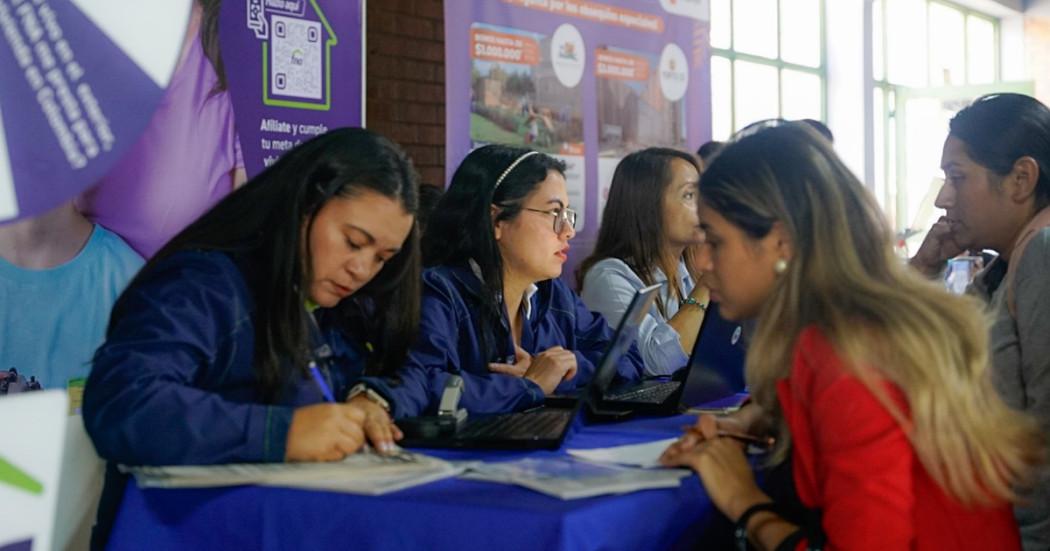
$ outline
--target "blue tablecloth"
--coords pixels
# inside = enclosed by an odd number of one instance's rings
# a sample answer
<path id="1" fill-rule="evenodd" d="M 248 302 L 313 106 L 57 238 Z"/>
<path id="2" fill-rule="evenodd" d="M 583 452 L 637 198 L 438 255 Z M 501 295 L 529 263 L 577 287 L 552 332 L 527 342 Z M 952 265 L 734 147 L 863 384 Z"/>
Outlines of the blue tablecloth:
<path id="1" fill-rule="evenodd" d="M 130 481 L 108 547 L 112 550 L 258 549 L 265 550 L 308 549 L 341 549 L 514 550 L 537 549 L 616 550 L 696 548 L 715 513 L 695 474 L 676 488 L 564 501 L 514 486 L 455 479 L 441 481 L 377 497 L 329 492 L 255 486 L 183 490 L 142 490 Z M 678 436 L 691 418 L 682 416 L 669 418 L 646 418 L 617 424 L 577 426 L 562 449 L 603 447 Z M 445 458 L 495 460 L 519 457 L 521 452 L 435 452 Z"/>

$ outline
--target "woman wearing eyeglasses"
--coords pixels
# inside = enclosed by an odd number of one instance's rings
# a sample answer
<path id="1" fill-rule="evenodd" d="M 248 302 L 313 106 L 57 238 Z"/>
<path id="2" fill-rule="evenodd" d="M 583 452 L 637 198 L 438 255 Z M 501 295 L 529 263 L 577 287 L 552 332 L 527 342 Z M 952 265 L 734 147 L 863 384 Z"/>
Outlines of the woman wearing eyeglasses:
<path id="1" fill-rule="evenodd" d="M 464 392 L 459 406 L 476 413 L 510 412 L 540 405 L 547 394 L 572 391 L 590 379 L 613 333 L 602 316 L 589 311 L 567 285 L 558 279 L 567 260 L 576 220 L 566 188 L 564 163 L 542 153 L 514 147 L 491 145 L 472 151 L 459 166 L 448 189 L 431 216 L 423 242 L 425 270 L 420 336 L 396 382 L 372 378 L 368 383 L 388 399 L 395 417 L 406 417 L 435 412 L 448 376 L 454 372 L 464 378 Z M 640 356 L 633 347 L 618 366 L 621 377 L 638 379 L 643 365 Z"/>
<path id="2" fill-rule="evenodd" d="M 656 302 L 641 324 L 638 345 L 643 356 L 647 375 L 669 375 L 686 365 L 697 336 L 708 298 L 706 287 L 696 284 L 685 260 L 687 248 L 702 242 L 703 236 L 697 215 L 697 189 L 701 169 L 696 159 L 688 153 L 666 148 L 650 148 L 632 153 L 621 160 L 614 173 L 595 250 L 582 264 L 578 272 L 582 299 L 587 305 L 607 318 L 611 324 L 617 324 L 626 311 L 635 292 L 644 286 L 666 282 Z"/>

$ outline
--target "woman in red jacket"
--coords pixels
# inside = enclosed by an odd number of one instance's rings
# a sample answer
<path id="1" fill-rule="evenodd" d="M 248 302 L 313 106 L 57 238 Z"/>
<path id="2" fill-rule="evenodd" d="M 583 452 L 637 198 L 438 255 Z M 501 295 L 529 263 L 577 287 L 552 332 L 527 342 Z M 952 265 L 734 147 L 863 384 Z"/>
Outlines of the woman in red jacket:
<path id="1" fill-rule="evenodd" d="M 987 333 L 979 306 L 909 272 L 892 254 L 891 232 L 872 198 L 821 137 L 801 124 L 783 123 L 755 132 L 728 146 L 701 177 L 699 214 L 708 239 L 698 262 L 724 317 L 758 321 L 749 350 L 746 373 L 754 401 L 733 418 L 700 417 L 697 426 L 664 453 L 664 463 L 694 467 L 714 504 L 737 524 L 737 545 L 768 549 L 1018 549 L 1019 539 L 1009 504 L 1043 453 L 1033 421 L 1006 407 L 991 387 L 988 375 Z M 807 514 L 794 516 L 758 488 L 737 433 L 763 434 L 764 430 L 777 439 L 769 460 L 774 464 L 790 458 L 793 486 Z"/>

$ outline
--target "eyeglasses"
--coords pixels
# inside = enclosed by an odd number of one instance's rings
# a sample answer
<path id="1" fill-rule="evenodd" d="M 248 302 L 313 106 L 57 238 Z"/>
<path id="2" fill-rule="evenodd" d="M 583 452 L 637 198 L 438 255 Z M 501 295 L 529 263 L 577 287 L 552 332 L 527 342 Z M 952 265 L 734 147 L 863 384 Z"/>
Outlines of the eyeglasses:
<path id="1" fill-rule="evenodd" d="M 577 214 L 575 210 L 568 208 L 557 208 L 549 210 L 545 210 L 522 207 L 522 210 L 549 215 L 554 217 L 553 224 L 553 229 L 556 234 L 560 235 L 565 229 L 566 225 L 574 229 L 577 218 Z"/>

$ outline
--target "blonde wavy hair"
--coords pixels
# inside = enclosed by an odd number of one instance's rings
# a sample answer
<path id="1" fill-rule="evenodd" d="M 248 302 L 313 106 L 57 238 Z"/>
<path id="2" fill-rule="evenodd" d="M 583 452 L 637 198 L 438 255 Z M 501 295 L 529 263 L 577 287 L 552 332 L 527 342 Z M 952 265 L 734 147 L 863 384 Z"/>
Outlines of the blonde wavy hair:
<path id="1" fill-rule="evenodd" d="M 794 255 L 759 314 L 746 365 L 746 376 L 753 398 L 781 429 L 775 460 L 783 460 L 791 440 L 777 405 L 775 382 L 789 376 L 796 342 L 804 328 L 815 326 L 826 336 L 850 371 L 869 388 L 899 422 L 931 477 L 947 492 L 967 504 L 1019 499 L 1015 490 L 1029 482 L 1034 466 L 1043 460 L 1043 443 L 1034 421 L 1005 405 L 992 386 L 989 371 L 987 322 L 977 301 L 949 294 L 939 283 L 928 281 L 909 269 L 892 252 L 892 232 L 873 198 L 819 135 L 799 123 L 784 123 L 752 133 L 727 146 L 703 175 L 700 183 L 701 201 L 756 240 L 766 236 L 779 221 L 791 238 Z M 881 383 L 884 379 L 898 386 L 907 400 L 907 411 L 897 406 Z"/>

